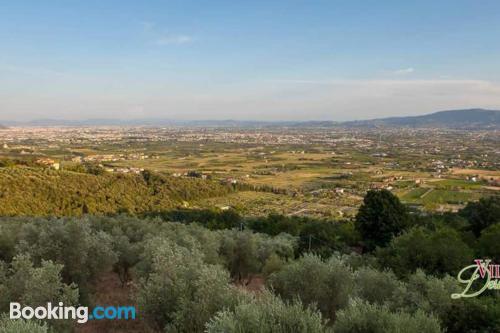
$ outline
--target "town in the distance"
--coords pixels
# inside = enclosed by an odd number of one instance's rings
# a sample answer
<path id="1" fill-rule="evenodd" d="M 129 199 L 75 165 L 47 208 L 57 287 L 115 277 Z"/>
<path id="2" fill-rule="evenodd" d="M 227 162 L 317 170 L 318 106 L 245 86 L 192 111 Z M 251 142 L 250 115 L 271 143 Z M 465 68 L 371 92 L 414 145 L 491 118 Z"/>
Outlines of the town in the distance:
<path id="1" fill-rule="evenodd" d="M 308 122 L 300 123 L 242 123 L 178 124 L 153 125 L 128 124 L 124 125 L 70 124 L 65 126 L 18 124 L 0 129 L 0 186 L 10 192 L 15 190 L 22 177 L 34 177 L 48 181 L 57 176 L 71 184 L 81 174 L 108 177 L 136 177 L 145 172 L 155 173 L 177 178 L 198 178 L 203 183 L 231 186 L 232 190 L 207 194 L 186 196 L 171 205 L 186 208 L 233 209 L 245 215 L 256 216 L 276 213 L 291 216 L 307 216 L 325 218 L 349 218 L 354 216 L 368 189 L 388 189 L 416 211 L 456 211 L 478 198 L 498 195 L 500 188 L 500 136 L 498 111 L 468 110 L 459 112 L 464 121 L 457 120 L 456 111 L 449 111 L 450 121 L 428 123 L 414 120 L 421 117 L 391 118 L 387 120 L 343 123 Z M 28 194 L 19 197 L 31 201 L 31 213 L 50 215 L 42 207 L 36 208 Z M 1 215 L 11 215 L 24 212 L 14 211 L 13 205 L 3 204 L 0 208 Z M 80 203 L 68 204 L 68 209 L 73 213 L 80 209 Z M 89 213 L 108 212 L 95 204 Z M 70 189 L 65 195 L 74 196 L 79 187 L 75 187 L 73 193 Z M 10 200 L 8 196 L 1 196 L 0 201 Z M 470 118 L 479 120 L 475 124 Z M 445 111 L 440 117 L 448 116 Z"/>

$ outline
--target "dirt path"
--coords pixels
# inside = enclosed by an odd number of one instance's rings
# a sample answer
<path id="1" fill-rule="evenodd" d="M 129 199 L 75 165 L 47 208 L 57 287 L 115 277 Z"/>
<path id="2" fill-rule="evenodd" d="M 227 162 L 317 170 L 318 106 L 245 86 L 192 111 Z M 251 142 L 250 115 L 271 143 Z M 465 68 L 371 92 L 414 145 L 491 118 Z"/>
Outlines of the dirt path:
<path id="1" fill-rule="evenodd" d="M 131 299 L 130 295 L 132 291 L 130 286 L 121 287 L 121 284 L 117 275 L 113 273 L 107 273 L 98 280 L 95 293 L 92 298 L 94 303 L 98 305 L 104 306 L 108 305 L 119 306 L 135 305 L 134 301 Z M 137 312 L 138 319 L 134 320 L 98 320 L 90 321 L 84 324 L 76 324 L 75 331 L 77 333 L 123 333 L 127 332 L 138 333 L 152 333 L 156 332 L 147 327 L 140 317 L 141 316 L 139 308 Z"/>
<path id="2" fill-rule="evenodd" d="M 428 190 L 420 196 L 420 199 L 422 199 L 426 196 L 432 192 L 433 192 L 433 190 L 435 189 L 431 188 Z"/>

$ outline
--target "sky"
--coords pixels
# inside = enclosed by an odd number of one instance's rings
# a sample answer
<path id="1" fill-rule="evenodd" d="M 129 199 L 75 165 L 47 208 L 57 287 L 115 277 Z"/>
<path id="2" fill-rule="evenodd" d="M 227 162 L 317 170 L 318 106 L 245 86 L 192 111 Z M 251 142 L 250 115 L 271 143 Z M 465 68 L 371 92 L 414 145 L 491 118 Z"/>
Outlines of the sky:
<path id="1" fill-rule="evenodd" d="M 285 120 L 348 120 L 423 114 L 441 110 L 471 108 L 500 109 L 500 0 L 385 1 L 381 0 L 281 0 L 253 1 L 87 0 L 6 0 L 0 2 L 0 120 L 117 118 L 122 119 L 158 118 L 187 120 L 194 119 Z"/>

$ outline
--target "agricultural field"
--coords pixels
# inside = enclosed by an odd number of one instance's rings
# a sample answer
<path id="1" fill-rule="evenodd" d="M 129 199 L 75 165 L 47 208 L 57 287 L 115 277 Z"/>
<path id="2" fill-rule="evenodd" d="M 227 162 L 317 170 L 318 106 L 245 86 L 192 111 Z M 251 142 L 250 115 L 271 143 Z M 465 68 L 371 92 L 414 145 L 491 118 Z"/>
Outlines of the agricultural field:
<path id="1" fill-rule="evenodd" d="M 272 212 L 288 215 L 323 217 L 350 217 L 355 213 L 368 189 L 389 189 L 403 201 L 421 210 L 436 211 L 457 210 L 468 202 L 484 197 L 498 195 L 500 175 L 498 143 L 500 139 L 497 132 L 464 132 L 448 130 L 359 130 L 291 128 L 152 128 L 148 127 L 126 128 L 119 127 L 107 128 L 85 128 L 9 129 L 0 132 L 0 160 L 51 168 L 40 161 L 47 160 L 57 164 L 60 171 L 81 171 L 82 167 L 91 165 L 111 174 L 141 173 L 145 170 L 175 178 L 198 178 L 202 181 L 232 185 L 237 190 L 225 195 L 184 201 L 183 205 L 194 208 L 229 207 L 250 215 L 265 215 Z M 430 135 L 434 138 L 431 143 L 427 139 Z"/>

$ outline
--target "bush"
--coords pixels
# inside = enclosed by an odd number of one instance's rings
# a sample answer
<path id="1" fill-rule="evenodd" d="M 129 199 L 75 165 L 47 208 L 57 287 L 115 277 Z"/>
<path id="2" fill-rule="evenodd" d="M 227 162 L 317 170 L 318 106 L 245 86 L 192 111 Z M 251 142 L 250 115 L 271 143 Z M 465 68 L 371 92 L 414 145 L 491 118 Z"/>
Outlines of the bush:
<path id="1" fill-rule="evenodd" d="M 280 257 L 275 254 L 272 254 L 266 261 L 262 270 L 264 276 L 268 277 L 272 274 L 281 270 L 285 263 Z"/>
<path id="2" fill-rule="evenodd" d="M 398 280 L 394 274 L 390 271 L 381 271 L 371 268 L 363 267 L 355 272 L 356 290 L 356 295 L 362 299 L 372 304 L 384 305 L 385 304 L 390 304 L 402 294 L 406 289 L 404 283 Z"/>
<path id="3" fill-rule="evenodd" d="M 8 310 L 10 301 L 15 300 L 25 305 L 34 306 L 43 305 L 49 302 L 57 303 L 61 301 L 68 305 L 76 304 L 78 299 L 78 290 L 74 284 L 68 285 L 63 283 L 61 277 L 62 265 L 56 264 L 50 261 L 42 261 L 41 267 L 34 267 L 33 263 L 28 255 L 17 255 L 10 265 L 0 262 L 0 312 Z"/>
<path id="4" fill-rule="evenodd" d="M 430 333 L 437 333 L 442 332 L 438 319 L 431 315 L 427 315 L 419 310 L 412 315 L 404 312 L 390 312 L 387 307 L 362 302 L 358 300 L 353 300 L 346 309 L 339 311 L 333 329 L 335 333 L 399 333 L 403 332 L 408 333 L 419 333 L 423 332 Z"/>
<path id="5" fill-rule="evenodd" d="M 488 227 L 482 231 L 481 236 L 478 241 L 478 245 L 479 251 L 482 257 L 491 259 L 498 263 L 500 260 L 500 224 L 495 224 Z"/>
<path id="6" fill-rule="evenodd" d="M 278 297 L 268 292 L 253 299 L 249 302 L 245 302 L 236 306 L 234 310 L 226 310 L 219 313 L 208 323 L 206 332 L 211 333 L 252 333 L 256 332 L 269 333 L 318 333 L 331 331 L 327 326 L 320 313 L 312 308 L 304 308 L 298 300 L 291 303 L 284 302 Z"/>
<path id="7" fill-rule="evenodd" d="M 0 320 L 0 333 L 48 333 L 48 326 L 44 323 L 40 323 L 34 320 L 26 321 L 28 320 L 10 320 L 7 316 L 3 316 Z"/>
<path id="8" fill-rule="evenodd" d="M 341 260 L 335 256 L 326 261 L 315 255 L 308 254 L 295 261 L 290 263 L 274 274 L 272 274 L 267 283 L 278 294 L 287 300 L 292 300 L 299 297 L 304 304 L 309 305 L 315 304 L 325 317 L 333 319 L 337 310 L 342 308 L 347 305 L 348 300 L 354 289 L 354 275 L 350 268 Z"/>
<path id="9" fill-rule="evenodd" d="M 18 251 L 22 253 L 29 253 L 37 265 L 43 260 L 49 260 L 62 265 L 62 276 L 66 283 L 75 283 L 79 286 L 83 302 L 87 302 L 90 284 L 98 275 L 109 270 L 117 260 L 117 256 L 113 250 L 112 239 L 106 232 L 91 230 L 88 219 L 51 219 L 47 220 L 36 220 L 32 223 L 28 223 L 22 228 L 21 235 L 22 240 L 18 246 Z"/>
<path id="10" fill-rule="evenodd" d="M 236 289 L 230 285 L 229 275 L 220 266 L 208 265 L 203 262 L 203 255 L 196 249 L 190 249 L 173 244 L 170 240 L 157 238 L 150 241 L 145 251 L 146 259 L 150 261 L 150 272 L 142 278 L 138 294 L 138 302 L 142 312 L 156 323 L 160 327 L 165 327 L 167 331 L 184 332 L 202 332 L 205 324 L 216 312 L 232 307 L 237 303 L 239 295 Z"/>
<path id="11" fill-rule="evenodd" d="M 63 283 L 61 277 L 62 265 L 56 264 L 50 261 L 42 261 L 40 267 L 35 267 L 28 255 L 17 255 L 10 265 L 0 262 L 0 313 L 9 311 L 9 302 L 15 301 L 20 303 L 24 306 L 28 306 L 35 307 L 45 305 L 49 302 L 56 304 L 63 302 L 66 306 L 77 305 L 79 293 L 75 284 L 68 285 Z M 22 321 L 18 323 L 10 322 L 4 322 L 2 328 L 9 332 L 18 328 L 26 328 L 38 332 L 43 329 L 34 324 L 24 323 Z M 52 321 L 52 326 L 60 331 L 65 331 L 72 324 L 68 321 L 58 321 Z M 24 329 L 15 332 L 25 332 Z"/>
<path id="12" fill-rule="evenodd" d="M 430 274 L 436 274 L 440 275 L 449 274 L 456 275 L 460 270 L 471 262 L 473 258 L 473 251 L 462 240 L 459 233 L 455 230 L 447 227 L 442 227 L 435 231 L 430 230 L 422 227 L 414 227 L 405 233 L 393 239 L 388 248 L 378 250 L 377 255 L 380 259 L 383 265 L 391 268 L 400 276 L 405 276 L 414 272 L 419 268 Z"/>
<path id="13" fill-rule="evenodd" d="M 477 202 L 472 202 L 468 203 L 466 207 L 458 213 L 469 221 L 470 229 L 475 233 L 476 237 L 480 236 L 482 230 L 494 224 L 500 223 L 500 196 L 494 196 L 487 198 L 482 198 Z"/>

